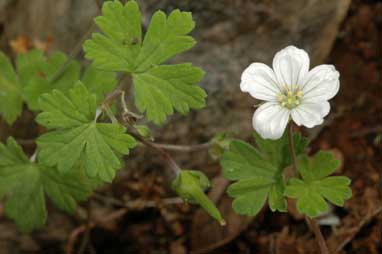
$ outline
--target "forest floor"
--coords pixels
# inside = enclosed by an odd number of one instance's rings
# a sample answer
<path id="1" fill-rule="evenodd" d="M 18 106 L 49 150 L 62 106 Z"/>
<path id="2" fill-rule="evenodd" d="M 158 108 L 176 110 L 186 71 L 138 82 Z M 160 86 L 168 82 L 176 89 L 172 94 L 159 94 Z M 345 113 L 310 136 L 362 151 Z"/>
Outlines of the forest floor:
<path id="1" fill-rule="evenodd" d="M 50 216 L 47 226 L 29 236 L 18 234 L 12 223 L 4 218 L 0 206 L 0 254 L 17 253 L 30 253 L 57 254 L 72 251 L 72 253 L 102 253 L 166 254 L 207 253 L 234 254 L 238 253 L 275 254 L 318 253 L 318 248 L 313 236 L 302 217 L 290 206 L 291 215 L 271 212 L 266 206 L 257 217 L 252 219 L 235 215 L 230 208 L 231 201 L 223 194 L 228 182 L 220 177 L 220 167 L 218 162 L 213 162 L 205 167 L 215 186 L 210 193 L 211 198 L 217 202 L 228 223 L 226 227 L 222 228 L 194 206 L 184 204 L 167 188 L 166 179 L 162 172 L 155 169 L 163 166 L 153 164 L 144 170 L 131 168 L 128 172 L 122 173 L 112 186 L 108 186 L 98 191 L 88 203 L 82 205 L 77 214 L 71 216 L 60 213 L 49 207 Z M 375 254 L 382 253 L 382 71 L 382 2 L 353 0 L 347 17 L 342 26 L 328 61 L 334 64 L 341 74 L 341 90 L 333 102 L 331 114 L 322 128 L 315 130 L 309 134 L 312 141 L 312 153 L 319 149 L 328 149 L 333 151 L 342 162 L 340 172 L 352 179 L 353 197 L 341 208 L 333 207 L 328 214 L 319 219 L 325 236 L 332 253 L 361 254 Z M 31 120 L 33 116 L 26 111 L 23 122 L 17 123 L 14 129 L 25 129 L 22 123 Z M 35 128 L 28 128 L 22 136 L 35 136 Z M 91 221 L 84 220 L 87 210 L 91 215 Z M 155 154 L 139 155 L 149 159 Z M 190 158 L 199 154 L 189 152 Z"/>

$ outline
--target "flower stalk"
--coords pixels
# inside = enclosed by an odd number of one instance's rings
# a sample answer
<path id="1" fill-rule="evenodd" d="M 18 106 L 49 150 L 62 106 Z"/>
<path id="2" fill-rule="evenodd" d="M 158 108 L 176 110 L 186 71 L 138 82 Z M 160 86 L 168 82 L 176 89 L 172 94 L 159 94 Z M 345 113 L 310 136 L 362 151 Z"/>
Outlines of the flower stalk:
<path id="1" fill-rule="evenodd" d="M 323 254 L 330 254 L 324 238 L 322 234 L 319 226 L 316 221 L 312 218 L 305 216 L 306 221 L 310 229 L 311 229 L 315 236 L 320 249 L 320 253 Z M 292 164 L 294 172 L 294 176 L 298 174 L 298 168 L 296 155 L 293 138 L 293 124 L 294 123 L 290 122 L 288 128 L 288 137 L 289 149 L 290 155 L 292 159 Z"/>

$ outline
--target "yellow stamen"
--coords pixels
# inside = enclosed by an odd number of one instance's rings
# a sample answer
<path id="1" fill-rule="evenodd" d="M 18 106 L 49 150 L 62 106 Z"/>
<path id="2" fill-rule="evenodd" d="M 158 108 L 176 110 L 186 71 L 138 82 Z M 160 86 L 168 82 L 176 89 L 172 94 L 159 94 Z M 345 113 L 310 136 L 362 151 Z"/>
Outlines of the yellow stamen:
<path id="1" fill-rule="evenodd" d="M 303 95 L 302 91 L 300 90 L 298 85 L 296 84 L 292 85 L 291 87 L 285 84 L 282 86 L 286 89 L 277 95 L 277 99 L 280 105 L 285 108 L 292 109 L 296 107 L 301 104 L 301 100 L 300 100 Z"/>

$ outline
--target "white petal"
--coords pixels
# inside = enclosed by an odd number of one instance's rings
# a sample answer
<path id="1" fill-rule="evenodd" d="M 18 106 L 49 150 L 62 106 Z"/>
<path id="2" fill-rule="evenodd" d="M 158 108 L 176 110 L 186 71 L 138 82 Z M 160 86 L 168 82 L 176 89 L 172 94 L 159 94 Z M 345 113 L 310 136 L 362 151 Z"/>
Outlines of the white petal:
<path id="1" fill-rule="evenodd" d="M 304 103 L 297 107 L 292 110 L 291 115 L 294 122 L 298 125 L 302 125 L 309 128 L 322 124 L 324 119 L 323 118 L 329 113 L 330 109 L 330 104 L 326 101 L 320 101 L 322 102 L 312 103 Z"/>
<path id="2" fill-rule="evenodd" d="M 277 53 L 276 54 L 273 60 L 273 69 L 276 75 L 278 82 L 283 85 L 287 85 L 292 91 L 294 85 L 300 85 L 304 80 L 309 70 L 310 60 L 308 54 L 303 50 L 297 48 L 293 46 L 288 46 L 282 50 Z"/>
<path id="3" fill-rule="evenodd" d="M 277 95 L 280 91 L 274 74 L 271 68 L 264 64 L 260 63 L 253 63 L 245 69 L 241 77 L 241 82 L 240 87 L 243 92 L 250 92 L 251 96 L 257 99 L 262 100 L 269 101 L 273 101 L 277 100 Z"/>
<path id="4" fill-rule="evenodd" d="M 306 77 L 305 81 L 301 87 L 303 97 L 302 98 L 303 101 L 314 102 L 322 101 L 326 101 L 334 97 L 338 93 L 340 84 L 339 81 L 339 73 L 333 65 L 319 65 L 311 70 Z"/>
<path id="5" fill-rule="evenodd" d="M 277 103 L 271 102 L 267 102 L 258 108 L 254 114 L 253 119 L 253 126 L 258 133 L 265 139 L 278 139 L 282 136 L 287 125 L 289 121 L 290 111 L 283 107 L 282 107 Z"/>

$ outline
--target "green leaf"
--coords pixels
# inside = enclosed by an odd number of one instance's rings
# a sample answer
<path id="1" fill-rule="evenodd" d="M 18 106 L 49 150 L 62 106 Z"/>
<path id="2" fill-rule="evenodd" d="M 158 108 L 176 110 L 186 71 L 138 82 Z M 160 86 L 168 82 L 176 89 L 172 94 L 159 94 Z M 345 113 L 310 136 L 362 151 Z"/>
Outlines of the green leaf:
<path id="1" fill-rule="evenodd" d="M 63 52 L 55 52 L 48 57 L 45 57 L 41 51 L 32 51 L 23 55 L 19 55 L 17 62 L 18 62 L 18 66 L 22 65 L 26 68 L 19 68 L 19 75 L 24 87 L 23 95 L 28 106 L 31 110 L 36 111 L 40 110 L 38 102 L 40 95 L 50 92 L 55 89 L 65 92 L 69 90 L 80 77 L 81 66 L 78 62 L 73 60 L 68 63 L 67 62 L 68 58 Z M 62 66 L 66 63 L 68 64 L 61 70 Z M 62 72 L 58 76 L 58 72 Z M 30 67 L 35 66 L 34 69 Z"/>
<path id="2" fill-rule="evenodd" d="M 289 150 L 288 136 L 286 131 L 281 138 L 277 140 L 263 139 L 258 133 L 254 132 L 253 135 L 260 150 L 264 152 L 271 163 L 272 163 L 281 171 L 286 167 L 292 164 L 292 161 Z M 299 133 L 295 133 L 293 136 L 293 141 L 295 149 L 296 155 L 302 154 L 308 146 L 308 140 Z"/>
<path id="3" fill-rule="evenodd" d="M 0 52 L 0 113 L 4 119 L 8 124 L 12 124 L 22 112 L 22 106 L 23 104 L 21 90 L 22 92 L 22 87 L 10 61 L 7 56 Z"/>
<path id="4" fill-rule="evenodd" d="M 73 171 L 68 174 L 60 175 L 58 171 L 54 168 L 48 167 L 35 163 L 30 162 L 20 147 L 13 138 L 9 138 L 6 145 L 0 143 L 0 198 L 5 201 L 5 214 L 10 218 L 14 220 L 19 230 L 23 232 L 28 232 L 43 225 L 45 223 L 47 216 L 45 201 L 45 193 L 61 209 L 68 212 L 74 212 L 76 207 L 76 202 L 86 199 L 92 193 L 93 184 L 84 175 L 81 171 Z"/>
<path id="5" fill-rule="evenodd" d="M 115 87 L 117 83 L 116 76 L 114 72 L 108 72 L 98 69 L 93 65 L 89 65 L 86 69 L 83 75 L 81 80 L 87 88 L 90 94 L 95 94 L 97 98 L 97 104 L 100 104 L 104 99 L 106 95 L 112 91 Z"/>
<path id="6" fill-rule="evenodd" d="M 163 65 L 155 67 L 146 72 L 138 74 L 134 74 L 133 78 L 135 86 L 135 93 L 136 105 L 141 112 L 146 112 L 148 118 L 158 125 L 165 121 L 167 115 L 173 115 L 174 109 L 183 114 L 189 113 L 190 108 L 199 109 L 204 108 L 206 94 L 204 90 L 194 84 L 198 83 L 203 78 L 204 73 L 200 68 L 194 67 L 190 64 L 180 64 L 176 65 Z"/>
<path id="7" fill-rule="evenodd" d="M 238 182 L 233 183 L 228 189 L 228 194 L 234 198 L 233 207 L 237 213 L 251 216 L 255 216 L 263 206 L 268 198 L 269 207 L 273 211 L 277 210 L 282 212 L 286 211 L 286 201 L 284 195 L 285 184 L 282 173 L 285 168 L 290 165 L 289 153 L 283 153 L 288 146 L 288 141 L 285 135 L 280 140 L 265 140 L 255 133 L 256 142 L 260 149 L 257 149 L 244 141 L 235 140 L 230 143 L 230 148 L 223 155 L 221 159 L 221 163 L 224 175 L 227 179 Z M 296 142 L 295 147 L 296 151 L 303 152 L 308 142 Z M 293 140 L 303 140 L 300 136 L 296 134 Z"/>
<path id="8" fill-rule="evenodd" d="M 40 95 L 51 92 L 55 89 L 67 93 L 81 77 L 81 66 L 79 62 L 75 60 L 68 61 L 68 56 L 61 52 L 56 52 L 46 57 L 43 52 L 39 50 L 33 50 L 23 54 L 18 55 L 16 61 L 16 72 L 7 57 L 2 53 L 0 53 L 0 112 L 7 123 L 12 124 L 21 113 L 22 109 L 23 101 L 25 101 L 31 111 L 40 111 L 38 101 Z M 116 84 L 115 73 L 105 71 L 96 69 L 92 64 L 84 72 L 82 79 L 90 92 L 96 94 L 99 101 L 103 101 L 103 96 L 113 90 Z"/>
<path id="9" fill-rule="evenodd" d="M 71 89 L 68 96 L 57 90 L 49 94 L 45 94 L 40 97 L 40 107 L 44 111 L 37 116 L 36 121 L 40 124 L 48 128 L 53 130 L 39 137 L 37 143 L 40 150 L 39 157 L 40 161 L 48 166 L 56 166 L 60 172 L 69 172 L 77 163 L 82 162 L 87 175 L 92 178 L 96 177 L 104 181 L 110 181 L 114 178 L 116 170 L 122 167 L 122 155 L 127 155 L 130 149 L 136 145 L 135 139 L 129 135 L 125 133 L 125 128 L 119 124 L 113 123 L 96 123 L 96 96 L 89 94 L 87 88 L 80 81 L 73 89 Z"/>
<path id="10" fill-rule="evenodd" d="M 152 17 L 140 51 L 135 63 L 136 72 L 144 72 L 151 68 L 151 66 L 160 64 L 174 56 L 191 48 L 196 44 L 193 38 L 186 35 L 194 29 L 195 25 L 190 12 L 182 12 L 178 10 L 173 10 L 167 18 L 166 14 L 161 11 L 156 11 Z"/>
<path id="11" fill-rule="evenodd" d="M 330 152 L 323 152 L 319 151 L 313 158 L 310 158 L 305 155 L 300 158 L 298 166 L 298 170 L 302 177 L 302 180 L 294 178 L 290 179 L 286 188 L 286 196 L 297 199 L 297 207 L 300 213 L 304 214 L 310 217 L 316 217 L 328 210 L 328 206 L 326 200 L 338 206 L 343 206 L 345 200 L 351 197 L 352 193 L 350 187 L 350 179 L 344 176 L 329 176 L 338 168 L 339 163 Z"/>
<path id="12" fill-rule="evenodd" d="M 103 4 L 102 11 L 102 16 L 96 17 L 96 23 L 104 34 L 94 33 L 91 40 L 87 40 L 84 44 L 85 56 L 89 59 L 94 60 L 95 67 L 108 71 L 123 71 L 130 72 L 134 70 L 135 64 L 135 60 L 139 53 L 141 46 L 141 14 L 138 6 L 135 1 L 130 1 L 124 6 L 118 1 L 110 1 Z"/>
<path id="13" fill-rule="evenodd" d="M 68 56 L 61 52 L 56 52 L 46 58 L 41 51 L 31 51 L 30 53 L 18 56 L 18 63 L 23 62 L 28 62 L 29 64 L 24 69 L 28 73 L 24 74 L 19 67 L 20 78 L 24 76 L 22 80 L 23 84 L 25 84 L 24 95 L 26 102 L 31 110 L 38 111 L 40 110 L 38 99 L 42 94 L 51 92 L 55 89 L 65 93 L 66 94 L 80 78 L 89 90 L 89 92 L 97 95 L 98 102 L 102 101 L 105 95 L 113 90 L 117 82 L 115 77 L 115 73 L 102 71 L 96 68 L 92 65 L 89 65 L 84 71 L 84 73 L 81 78 L 81 66 L 79 62 L 73 59 L 68 62 Z M 32 65 L 37 66 L 33 69 Z"/>
<path id="14" fill-rule="evenodd" d="M 138 109 L 142 112 L 146 112 L 148 119 L 157 124 L 162 124 L 168 115 L 173 114 L 175 110 L 183 114 L 188 113 L 190 109 L 199 109 L 204 107 L 206 94 L 204 90 L 194 85 L 200 82 L 204 75 L 202 70 L 189 64 L 165 65 L 160 65 L 174 56 L 191 48 L 195 43 L 194 39 L 188 35 L 193 29 L 195 24 L 190 13 L 175 10 L 167 17 L 163 12 L 158 11 L 153 15 L 146 34 L 142 42 L 141 21 L 141 15 L 137 3 L 132 0 L 123 5 L 118 1 L 109 1 L 104 4 L 102 10 L 102 16 L 96 18 L 96 23 L 104 34 L 94 33 L 91 40 L 87 40 L 84 45 L 87 58 L 93 60 L 95 67 L 108 71 L 126 72 L 132 74 L 135 91 L 135 102 Z"/>
<path id="15" fill-rule="evenodd" d="M 225 222 L 221 215 L 219 211 L 213 203 L 204 192 L 208 188 L 210 187 L 210 183 L 207 177 L 203 173 L 199 171 L 189 170 L 182 170 L 180 174 L 173 180 L 172 184 L 172 188 L 177 192 L 179 196 L 187 202 L 199 204 L 209 215 L 218 221 L 221 225 L 225 225 Z"/>

